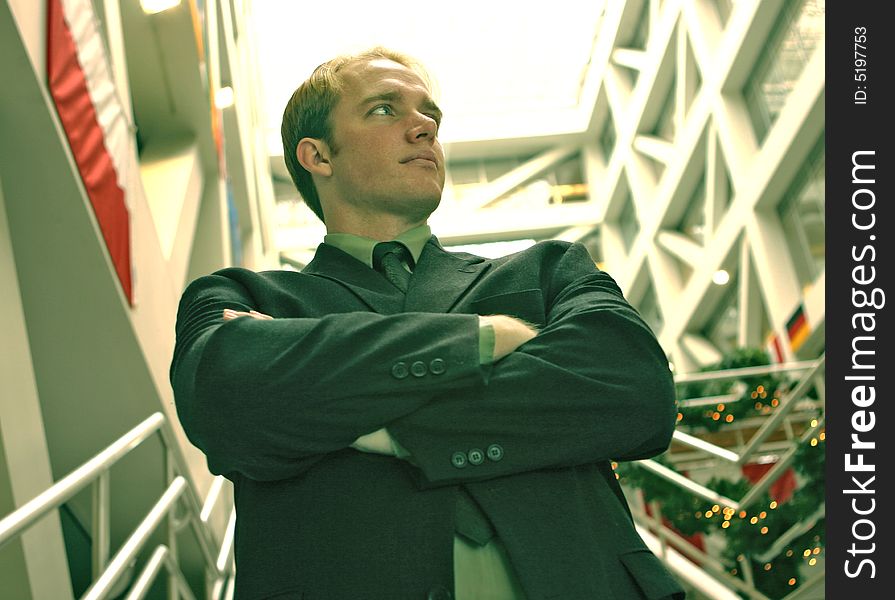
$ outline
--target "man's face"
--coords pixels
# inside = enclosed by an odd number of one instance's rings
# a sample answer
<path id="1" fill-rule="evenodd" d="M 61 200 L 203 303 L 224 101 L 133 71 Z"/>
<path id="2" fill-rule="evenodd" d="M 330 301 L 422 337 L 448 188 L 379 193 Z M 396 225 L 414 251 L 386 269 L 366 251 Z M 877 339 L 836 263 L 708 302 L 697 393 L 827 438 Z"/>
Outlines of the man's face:
<path id="1" fill-rule="evenodd" d="M 348 66 L 343 71 L 344 83 L 340 99 L 330 115 L 333 145 L 330 161 L 332 168 L 331 188 L 336 200 L 365 214 L 393 214 L 407 217 L 409 222 L 425 220 L 439 204 L 445 179 L 444 154 L 437 135 L 441 114 L 422 79 L 409 68 L 387 59 L 377 59 Z"/>

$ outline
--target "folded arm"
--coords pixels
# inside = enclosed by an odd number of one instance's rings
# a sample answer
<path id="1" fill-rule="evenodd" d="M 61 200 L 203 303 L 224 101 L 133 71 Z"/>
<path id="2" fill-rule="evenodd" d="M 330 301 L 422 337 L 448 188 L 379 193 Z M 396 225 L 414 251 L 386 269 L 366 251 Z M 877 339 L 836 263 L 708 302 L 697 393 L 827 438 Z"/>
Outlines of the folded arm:
<path id="1" fill-rule="evenodd" d="M 431 485 L 486 479 L 544 468 L 563 467 L 604 460 L 643 458 L 663 451 L 670 441 L 676 414 L 672 379 L 667 360 L 656 339 L 608 275 L 595 269 L 582 246 L 572 245 L 557 266 L 548 299 L 547 324 L 536 337 L 494 364 L 487 385 L 478 385 L 461 393 L 446 391 L 429 404 L 389 425 L 388 431 L 413 457 L 414 464 L 421 468 L 424 482 Z M 481 462 L 476 451 L 486 456 Z"/>
<path id="2" fill-rule="evenodd" d="M 178 314 L 177 339 L 171 373 L 179 417 L 191 441 L 206 453 L 211 470 L 217 473 L 239 472 L 252 478 L 264 480 L 294 476 L 327 453 L 348 447 L 355 439 L 421 407 L 441 392 L 466 388 L 483 381 L 478 359 L 478 319 L 476 315 L 409 313 L 386 316 L 365 312 L 333 314 L 318 318 L 224 319 L 224 309 L 247 312 L 259 308 L 246 287 L 229 276 L 214 275 L 197 280 L 185 291 Z M 427 367 L 424 377 L 407 373 L 409 367 L 418 361 Z"/>

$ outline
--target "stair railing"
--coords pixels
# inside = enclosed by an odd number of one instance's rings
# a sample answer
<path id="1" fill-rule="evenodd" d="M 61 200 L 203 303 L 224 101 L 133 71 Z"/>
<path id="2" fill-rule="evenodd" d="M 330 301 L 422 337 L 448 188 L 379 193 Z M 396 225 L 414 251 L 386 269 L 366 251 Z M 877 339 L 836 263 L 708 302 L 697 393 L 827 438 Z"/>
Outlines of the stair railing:
<path id="1" fill-rule="evenodd" d="M 75 470 L 0 521 L 0 547 L 16 538 L 50 511 L 55 510 L 83 489 L 92 484 L 92 567 L 93 581 L 81 600 L 99 600 L 107 597 L 145 546 L 149 538 L 167 517 L 167 543 L 158 546 L 131 587 L 127 599 L 136 600 L 144 597 L 162 568 L 167 569 L 169 598 L 196 600 L 179 566 L 176 536 L 179 529 L 187 524 L 191 525 L 204 560 L 206 572 L 206 597 L 210 600 L 219 600 L 233 574 L 232 550 L 235 514 L 232 510 L 227 530 L 220 547 L 216 548 L 210 528 L 202 517 L 208 510 L 203 513 L 198 495 L 184 476 L 176 473 L 187 473 L 185 461 L 178 451 L 174 434 L 162 413 L 156 412 Z M 110 560 L 110 468 L 154 434 L 159 434 L 165 453 L 166 490 L 114 556 Z M 181 520 L 175 518 L 173 512 L 179 499 L 186 508 L 186 517 Z"/>

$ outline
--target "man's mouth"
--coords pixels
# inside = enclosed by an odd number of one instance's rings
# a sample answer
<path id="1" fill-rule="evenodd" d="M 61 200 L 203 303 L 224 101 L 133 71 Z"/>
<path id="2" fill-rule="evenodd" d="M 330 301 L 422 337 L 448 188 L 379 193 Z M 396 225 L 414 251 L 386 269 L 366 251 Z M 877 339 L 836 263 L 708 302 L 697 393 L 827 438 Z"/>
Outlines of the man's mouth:
<path id="1" fill-rule="evenodd" d="M 429 151 L 427 152 L 422 152 L 411 156 L 401 161 L 404 164 L 414 163 L 421 164 L 430 163 L 434 166 L 438 165 L 437 157 L 434 152 Z"/>

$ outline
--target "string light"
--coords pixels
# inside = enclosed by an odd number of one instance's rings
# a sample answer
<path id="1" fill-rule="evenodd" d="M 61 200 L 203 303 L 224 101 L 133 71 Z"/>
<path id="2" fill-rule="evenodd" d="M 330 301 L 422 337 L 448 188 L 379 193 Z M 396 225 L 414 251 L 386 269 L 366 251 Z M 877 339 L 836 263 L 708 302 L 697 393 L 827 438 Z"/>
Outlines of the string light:
<path id="1" fill-rule="evenodd" d="M 823 432 L 821 432 L 819 436 L 820 440 L 825 440 L 825 431 Z"/>
<path id="2" fill-rule="evenodd" d="M 720 521 L 721 529 L 726 530 L 731 528 L 733 518 L 746 519 L 752 525 L 758 525 L 755 530 L 748 529 L 731 533 L 730 543 L 742 549 L 749 536 L 767 536 L 760 541 L 755 538 L 754 543 L 760 545 L 773 540 L 782 530 L 786 530 L 792 517 L 789 504 L 774 516 L 775 534 L 771 537 L 769 524 L 759 524 L 760 520 L 768 520 L 770 511 L 781 508 L 780 501 L 768 499 L 768 503 L 763 510 L 758 506 L 759 512 L 751 514 L 743 509 L 716 504 L 691 512 L 691 517 L 686 517 L 686 508 L 682 511 L 675 510 L 675 520 L 710 519 L 717 515 L 723 517 Z M 769 415 L 782 405 L 782 399 L 790 398 L 774 384 L 769 386 L 756 385 L 753 390 L 745 392 L 744 398 L 752 397 L 755 413 L 747 410 L 748 405 L 735 407 L 728 412 L 726 402 L 716 402 L 715 407 L 704 405 L 694 410 L 681 408 L 676 413 L 676 423 L 686 420 L 692 425 L 695 419 L 709 425 L 709 429 L 713 431 L 735 421 L 738 416 L 743 416 L 740 420 L 747 419 L 749 415 Z M 786 578 L 786 571 L 797 570 L 790 567 L 796 552 L 802 553 L 804 561 L 813 567 L 817 564 L 823 543 L 822 536 L 814 536 L 814 542 L 808 549 L 784 548 L 785 557 L 789 557 L 790 563 L 785 562 L 772 574 L 773 562 L 759 563 L 754 566 L 761 577 L 777 580 L 777 586 L 788 580 L 788 586 L 795 587 L 799 585 L 796 573 L 790 573 L 791 577 Z M 810 446 L 815 447 L 825 440 L 825 432 L 821 426 L 819 413 L 815 413 L 815 417 L 808 417 L 813 438 L 809 438 Z M 820 454 L 805 454 L 797 456 L 796 460 L 805 459 L 813 467 Z M 697 531 L 707 532 L 711 530 L 712 523 L 692 524 Z M 739 572 L 734 566 L 728 572 L 735 575 Z M 734 540 L 733 536 L 747 538 L 743 540 Z M 612 463 L 612 468 L 616 469 L 618 463 Z M 712 427 L 709 420 L 718 424 Z M 669 511 L 674 505 L 669 501 Z M 711 394 L 701 393 L 705 397 Z M 640 487 L 635 481 L 634 486 Z"/>

